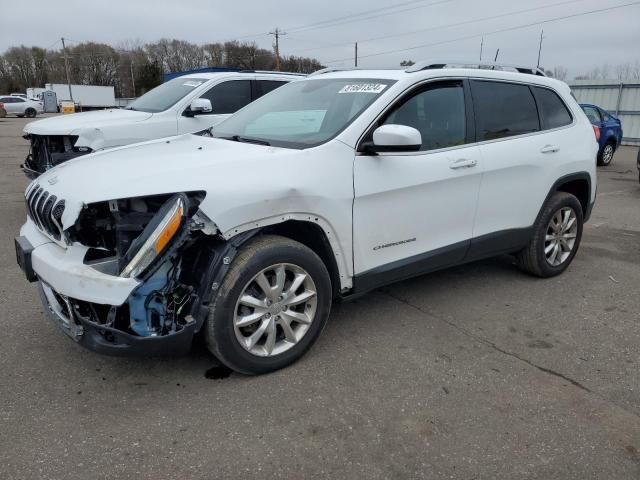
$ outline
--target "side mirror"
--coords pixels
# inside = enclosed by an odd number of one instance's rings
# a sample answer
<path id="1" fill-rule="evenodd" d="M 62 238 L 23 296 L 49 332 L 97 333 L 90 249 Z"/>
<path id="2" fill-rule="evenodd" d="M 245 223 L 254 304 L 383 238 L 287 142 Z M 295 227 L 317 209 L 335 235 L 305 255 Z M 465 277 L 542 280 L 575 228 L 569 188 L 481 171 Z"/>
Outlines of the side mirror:
<path id="1" fill-rule="evenodd" d="M 378 127 L 373 133 L 373 141 L 365 145 L 366 150 L 373 152 L 399 152 L 418 151 L 422 144 L 421 134 L 417 129 L 404 125 L 389 124 Z"/>
<path id="2" fill-rule="evenodd" d="M 192 101 L 189 107 L 184 113 L 188 116 L 193 116 L 212 112 L 212 105 L 210 99 L 201 98 L 197 98 Z"/>

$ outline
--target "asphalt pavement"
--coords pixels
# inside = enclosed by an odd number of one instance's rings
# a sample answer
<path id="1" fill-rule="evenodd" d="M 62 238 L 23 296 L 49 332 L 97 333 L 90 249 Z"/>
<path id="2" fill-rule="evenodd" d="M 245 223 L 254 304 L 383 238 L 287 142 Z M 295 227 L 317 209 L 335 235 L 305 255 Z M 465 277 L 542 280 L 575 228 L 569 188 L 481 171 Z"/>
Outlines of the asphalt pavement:
<path id="1" fill-rule="evenodd" d="M 545 281 L 522 274 L 506 256 L 462 266 L 407 281 L 373 292 L 352 303 L 335 305 L 328 326 L 312 350 L 294 366 L 269 375 L 249 377 L 217 370 L 215 360 L 201 347 L 183 359 L 134 360 L 106 357 L 84 350 L 58 331 L 45 315 L 34 285 L 27 282 L 15 262 L 13 240 L 25 218 L 23 191 L 28 183 L 19 168 L 28 148 L 20 133 L 26 119 L 0 118 L 0 479 L 62 479 L 308 479 L 448 478 L 463 479 L 640 479 L 640 187 L 635 162 L 637 148 L 621 147 L 610 167 L 599 169 L 598 200 L 574 262 L 563 275 Z"/>

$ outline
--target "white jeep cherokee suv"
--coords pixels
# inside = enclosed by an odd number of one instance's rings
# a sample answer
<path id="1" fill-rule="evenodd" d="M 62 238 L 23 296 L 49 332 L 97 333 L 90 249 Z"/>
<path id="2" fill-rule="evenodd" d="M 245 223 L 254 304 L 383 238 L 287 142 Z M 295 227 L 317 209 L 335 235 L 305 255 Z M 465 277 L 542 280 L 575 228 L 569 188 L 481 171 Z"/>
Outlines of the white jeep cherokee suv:
<path id="1" fill-rule="evenodd" d="M 289 84 L 252 103 L 212 130 L 213 137 L 183 135 L 100 152 L 61 165 L 40 176 L 25 190 L 28 218 L 16 241 L 18 259 L 29 280 L 37 282 L 43 301 L 57 324 L 76 342 L 103 353 L 144 355 L 186 352 L 195 334 L 203 334 L 212 353 L 232 369 L 251 375 L 290 365 L 310 348 L 326 324 L 333 300 L 356 296 L 382 285 L 449 266 L 506 253 L 515 255 L 521 268 L 535 276 L 550 277 L 565 271 L 576 253 L 596 195 L 596 141 L 590 123 L 564 83 L 543 76 L 535 70 L 517 69 L 521 72 L 441 65 L 414 66 L 411 70 L 358 70 L 323 72 Z"/>
<path id="2" fill-rule="evenodd" d="M 172 79 L 151 90 L 137 99 L 126 108 L 95 111 L 52 117 L 27 124 L 24 129 L 24 137 L 30 141 L 30 149 L 22 168 L 27 177 L 35 178 L 48 169 L 70 159 L 96 151 L 179 134 L 200 132 L 209 129 L 252 101 L 290 81 L 305 77 L 303 75 L 278 72 L 242 71 L 233 72 L 193 73 Z"/>

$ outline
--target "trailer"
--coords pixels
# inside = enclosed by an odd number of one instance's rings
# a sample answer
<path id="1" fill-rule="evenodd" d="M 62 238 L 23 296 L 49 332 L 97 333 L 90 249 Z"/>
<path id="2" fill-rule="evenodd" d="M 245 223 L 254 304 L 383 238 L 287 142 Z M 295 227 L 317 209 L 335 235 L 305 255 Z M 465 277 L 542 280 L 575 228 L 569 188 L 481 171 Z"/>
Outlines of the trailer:
<path id="1" fill-rule="evenodd" d="M 73 102 L 76 106 L 77 111 L 111 108 L 117 107 L 114 86 L 77 85 L 57 84 L 45 84 L 45 90 L 55 92 L 59 106 L 63 102 Z"/>
<path id="2" fill-rule="evenodd" d="M 42 98 L 42 93 L 46 90 L 45 88 L 31 87 L 26 89 L 26 93 L 27 97 L 31 99 L 36 99 L 41 100 Z"/>

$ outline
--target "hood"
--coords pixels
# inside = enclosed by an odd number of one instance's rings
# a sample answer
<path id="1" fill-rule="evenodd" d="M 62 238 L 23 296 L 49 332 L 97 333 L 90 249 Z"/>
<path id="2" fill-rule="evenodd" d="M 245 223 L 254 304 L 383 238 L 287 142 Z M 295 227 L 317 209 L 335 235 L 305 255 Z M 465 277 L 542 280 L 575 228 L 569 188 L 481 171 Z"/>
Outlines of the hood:
<path id="1" fill-rule="evenodd" d="M 121 109 L 104 110 L 78 113 L 74 114 L 57 116 L 32 122 L 26 125 L 24 129 L 24 134 L 49 135 L 80 135 L 80 130 L 86 130 L 99 129 L 107 126 L 116 125 L 124 125 L 131 123 L 143 121 L 151 117 L 153 114 L 145 112 Z"/>
<path id="2" fill-rule="evenodd" d="M 66 206 L 62 221 L 64 229 L 74 224 L 79 212 L 84 205 L 100 201 L 188 191 L 207 191 L 207 202 L 213 201 L 209 193 L 213 191 L 238 190 L 246 182 L 258 189 L 264 180 L 266 165 L 274 166 L 286 176 L 286 163 L 293 160 L 299 155 L 304 155 L 306 151 L 270 147 L 194 135 L 184 135 L 111 149 L 80 157 L 61 164 L 46 172 L 35 180 L 50 193 L 65 200 Z"/>

